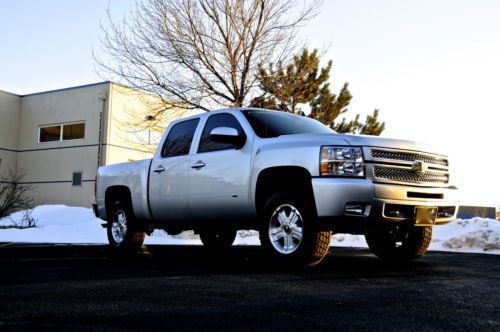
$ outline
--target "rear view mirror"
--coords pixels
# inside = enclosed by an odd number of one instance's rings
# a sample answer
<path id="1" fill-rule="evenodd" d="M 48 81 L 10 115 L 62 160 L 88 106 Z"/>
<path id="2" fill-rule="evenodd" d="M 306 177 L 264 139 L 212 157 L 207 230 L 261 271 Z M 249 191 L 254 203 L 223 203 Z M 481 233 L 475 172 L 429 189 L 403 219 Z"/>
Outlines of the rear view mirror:
<path id="1" fill-rule="evenodd" d="M 246 136 L 242 135 L 239 135 L 238 131 L 234 128 L 228 127 L 215 127 L 210 133 L 210 137 L 214 142 L 223 143 L 227 143 L 234 144 L 238 148 L 242 148 L 246 141 Z"/>

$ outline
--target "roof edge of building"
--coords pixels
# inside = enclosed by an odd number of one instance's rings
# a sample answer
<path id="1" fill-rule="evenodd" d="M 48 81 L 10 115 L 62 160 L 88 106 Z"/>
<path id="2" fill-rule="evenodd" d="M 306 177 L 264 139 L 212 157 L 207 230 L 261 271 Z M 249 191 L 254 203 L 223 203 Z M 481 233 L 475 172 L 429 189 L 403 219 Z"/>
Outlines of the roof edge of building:
<path id="1" fill-rule="evenodd" d="M 43 94 L 52 93 L 77 89 L 89 87 L 106 84 L 114 85 L 119 86 L 123 88 L 129 89 L 144 93 L 146 91 L 144 91 L 139 88 L 130 87 L 116 82 L 110 81 L 104 81 L 100 82 L 85 84 L 63 88 L 48 90 L 37 92 L 25 94 L 20 94 L 7 91 L 0 89 L 0 92 L 3 93 L 22 98 L 23 97 L 27 97 L 39 95 Z"/>
<path id="2" fill-rule="evenodd" d="M 0 89 L 0 92 L 3 93 L 19 97 L 21 97 L 23 96 L 12 92 L 11 92 L 3 90 Z"/>
<path id="3" fill-rule="evenodd" d="M 76 89 L 89 87 L 106 84 L 111 84 L 114 82 L 108 81 L 103 81 L 101 82 L 93 83 L 80 85 L 57 89 L 38 92 L 27 94 L 18 95 L 18 96 L 23 97 L 28 97 L 43 94 L 59 92 L 71 90 Z"/>

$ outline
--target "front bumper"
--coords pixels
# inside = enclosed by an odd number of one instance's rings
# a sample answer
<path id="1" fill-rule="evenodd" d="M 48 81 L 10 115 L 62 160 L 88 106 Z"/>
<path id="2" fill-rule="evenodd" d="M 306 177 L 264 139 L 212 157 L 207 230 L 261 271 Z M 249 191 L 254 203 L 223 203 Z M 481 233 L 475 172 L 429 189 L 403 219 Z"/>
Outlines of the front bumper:
<path id="1" fill-rule="evenodd" d="M 379 184 L 367 179 L 317 177 L 312 179 L 312 184 L 318 217 L 321 219 L 334 221 L 338 220 L 383 221 L 399 222 L 404 221 L 412 221 L 418 224 L 416 217 L 416 209 L 434 208 L 437 215 L 432 224 L 445 224 L 455 219 L 458 211 L 458 191 L 455 187 L 441 188 L 431 188 L 389 184 Z M 363 214 L 359 215 L 346 214 L 346 204 L 356 204 L 364 206 Z"/>

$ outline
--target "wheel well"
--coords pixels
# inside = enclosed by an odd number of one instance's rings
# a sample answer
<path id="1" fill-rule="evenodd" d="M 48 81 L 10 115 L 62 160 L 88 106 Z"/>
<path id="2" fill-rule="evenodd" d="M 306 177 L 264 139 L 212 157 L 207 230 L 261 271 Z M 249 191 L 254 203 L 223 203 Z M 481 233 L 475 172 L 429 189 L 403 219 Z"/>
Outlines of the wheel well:
<path id="1" fill-rule="evenodd" d="M 315 205 L 314 196 L 312 188 L 311 175 L 305 168 L 296 166 L 282 166 L 280 167 L 274 167 L 266 169 L 260 172 L 257 180 L 256 193 L 256 203 L 257 213 L 260 215 L 263 211 L 264 206 L 268 200 L 273 194 L 280 193 L 297 193 L 304 197 L 315 210 Z"/>
<path id="2" fill-rule="evenodd" d="M 106 189 L 105 198 L 105 206 L 107 215 L 109 216 L 113 203 L 118 200 L 122 200 L 127 207 L 129 207 L 131 212 L 134 213 L 133 208 L 130 189 L 125 186 L 113 186 Z"/>

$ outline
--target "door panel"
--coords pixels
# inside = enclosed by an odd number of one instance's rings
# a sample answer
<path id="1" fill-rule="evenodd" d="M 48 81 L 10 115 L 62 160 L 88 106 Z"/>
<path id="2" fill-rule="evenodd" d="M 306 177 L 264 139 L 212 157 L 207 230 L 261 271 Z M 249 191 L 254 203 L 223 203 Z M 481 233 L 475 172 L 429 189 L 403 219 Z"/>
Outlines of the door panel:
<path id="1" fill-rule="evenodd" d="M 154 159 L 151 166 L 149 196 L 150 204 L 154 219 L 163 220 L 180 220 L 190 218 L 187 197 L 187 183 L 189 164 L 189 155 L 162 159 Z M 161 167 L 165 169 L 163 172 L 159 173 L 153 171 Z"/>
<path id="2" fill-rule="evenodd" d="M 154 219 L 161 220 L 178 220 L 189 219 L 190 217 L 187 195 L 189 168 L 190 170 L 189 160 L 190 162 L 189 153 L 193 139 L 199 120 L 197 118 L 177 123 L 171 128 L 163 145 L 160 153 L 156 155 L 152 162 L 150 173 L 149 185 L 149 197 L 150 205 Z"/>
<path id="3" fill-rule="evenodd" d="M 209 137 L 209 133 L 216 127 L 229 127 L 237 129 L 238 133 L 245 136 L 244 132 L 237 120 L 233 115 L 226 113 L 219 113 L 209 117 L 200 137 L 200 142 L 197 153 L 191 155 L 189 173 L 188 198 L 192 218 L 199 220 L 220 219 L 241 219 L 249 216 L 249 193 L 250 169 L 252 150 L 252 142 L 247 141 L 241 149 L 237 149 L 229 144 L 224 144 L 212 142 Z"/>
<path id="4" fill-rule="evenodd" d="M 189 185 L 188 192 L 190 209 L 193 218 L 198 219 L 232 219 L 247 218 L 249 210 L 249 197 L 250 161 L 251 153 L 240 150 L 226 150 L 221 151 L 192 155 L 190 164 L 193 165 L 200 161 L 206 164 L 201 168 L 190 168 L 189 173 Z"/>

